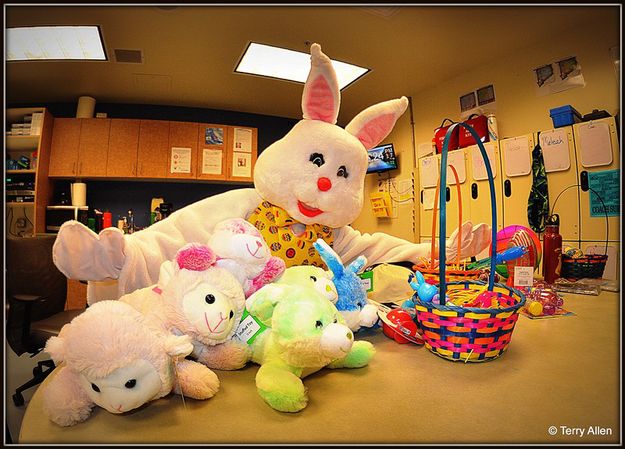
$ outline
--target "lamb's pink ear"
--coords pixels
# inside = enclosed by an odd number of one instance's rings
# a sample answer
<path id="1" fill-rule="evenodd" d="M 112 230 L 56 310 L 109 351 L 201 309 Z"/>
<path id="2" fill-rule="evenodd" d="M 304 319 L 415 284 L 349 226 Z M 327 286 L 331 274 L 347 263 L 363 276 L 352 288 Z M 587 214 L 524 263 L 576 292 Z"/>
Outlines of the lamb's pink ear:
<path id="1" fill-rule="evenodd" d="M 336 76 L 330 60 L 321 50 L 320 44 L 311 44 L 311 68 L 303 90 L 302 104 L 303 118 L 323 121 L 331 124 L 335 124 L 337 119 L 340 105 L 340 93 Z"/>
<path id="2" fill-rule="evenodd" d="M 408 105 L 408 100 L 405 96 L 400 98 L 379 103 L 368 108 L 359 113 L 346 127 L 346 131 L 358 138 L 365 147 L 367 149 L 373 148 L 383 140 L 392 130 L 397 120 L 405 111 Z"/>
<path id="3" fill-rule="evenodd" d="M 194 243 L 189 243 L 179 250 L 176 255 L 176 262 L 179 268 L 194 271 L 204 271 L 213 266 L 216 260 L 216 256 L 212 249 L 205 245 Z"/>

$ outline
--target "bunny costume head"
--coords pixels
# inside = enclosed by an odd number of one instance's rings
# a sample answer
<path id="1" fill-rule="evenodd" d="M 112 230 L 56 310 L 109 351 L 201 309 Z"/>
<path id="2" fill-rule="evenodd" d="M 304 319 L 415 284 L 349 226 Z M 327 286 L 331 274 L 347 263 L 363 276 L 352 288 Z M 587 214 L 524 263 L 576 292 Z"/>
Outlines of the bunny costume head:
<path id="1" fill-rule="evenodd" d="M 368 161 L 366 150 L 376 146 L 389 134 L 398 118 L 407 109 L 408 101 L 405 97 L 376 104 L 359 113 L 344 129 L 336 125 L 340 103 L 340 93 L 336 76 L 330 61 L 317 43 L 311 46 L 311 69 L 304 87 L 302 102 L 303 117 L 286 136 L 269 146 L 259 155 L 254 172 L 254 182 L 257 191 L 265 201 L 282 209 L 295 221 L 307 225 L 318 224 L 333 228 L 337 228 L 349 224 L 360 215 L 363 202 L 364 179 Z"/>

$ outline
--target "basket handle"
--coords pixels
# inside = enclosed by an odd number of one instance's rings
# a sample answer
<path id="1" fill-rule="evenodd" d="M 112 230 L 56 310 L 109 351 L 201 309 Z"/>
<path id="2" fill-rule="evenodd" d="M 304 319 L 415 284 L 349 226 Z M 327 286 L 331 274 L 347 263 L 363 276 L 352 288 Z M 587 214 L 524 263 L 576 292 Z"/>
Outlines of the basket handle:
<path id="1" fill-rule="evenodd" d="M 496 268 L 496 242 L 497 224 L 496 201 L 494 181 L 492 171 L 486 150 L 479 136 L 473 127 L 461 121 L 450 126 L 446 133 L 444 140 L 441 154 L 440 185 L 445 186 L 446 184 L 448 148 L 452 133 L 457 126 L 462 126 L 469 132 L 475 140 L 480 150 L 481 155 L 483 159 L 489 182 L 489 186 L 491 201 L 491 229 L 492 235 L 491 240 L 490 271 L 488 281 L 488 291 L 493 291 Z M 440 304 L 445 305 L 446 281 L 446 262 L 445 249 L 446 227 L 446 202 L 443 195 L 439 195 L 439 208 L 441 218 L 439 224 L 439 272 L 440 276 L 439 291 Z"/>
<path id="2" fill-rule="evenodd" d="M 459 269 L 460 264 L 460 260 L 462 237 L 462 202 L 461 189 L 458 175 L 454 166 L 450 164 L 449 168 L 451 169 L 455 179 L 458 197 L 459 218 L 458 239 L 458 244 L 456 262 Z M 434 204 L 432 226 L 431 255 L 430 268 L 434 269 L 435 240 L 436 232 L 436 219 L 438 208 L 436 202 Z M 435 196 L 435 200 L 441 194 L 440 189 L 440 178 L 437 181 Z"/>

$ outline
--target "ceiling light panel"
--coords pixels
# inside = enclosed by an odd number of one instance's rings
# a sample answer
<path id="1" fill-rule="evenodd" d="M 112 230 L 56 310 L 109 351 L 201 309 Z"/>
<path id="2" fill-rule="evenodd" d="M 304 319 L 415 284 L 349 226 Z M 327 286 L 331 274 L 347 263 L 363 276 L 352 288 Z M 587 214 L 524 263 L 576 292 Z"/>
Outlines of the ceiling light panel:
<path id="1" fill-rule="evenodd" d="M 98 26 L 43 26 L 41 27 L 29 27 L 7 28 L 6 33 L 6 61 L 53 60 L 107 60 Z"/>
<path id="2" fill-rule="evenodd" d="M 239 73 L 251 74 L 294 81 L 304 83 L 310 70 L 310 54 L 251 42 L 235 70 Z M 330 60 L 335 70 L 340 90 L 344 88 L 368 72 L 369 69 L 338 61 Z"/>

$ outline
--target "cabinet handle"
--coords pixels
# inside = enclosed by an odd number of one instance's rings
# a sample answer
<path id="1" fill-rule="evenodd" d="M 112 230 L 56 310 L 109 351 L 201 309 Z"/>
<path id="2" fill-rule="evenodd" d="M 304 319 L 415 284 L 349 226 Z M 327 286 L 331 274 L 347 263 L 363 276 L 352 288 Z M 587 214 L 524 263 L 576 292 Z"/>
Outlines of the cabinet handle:
<path id="1" fill-rule="evenodd" d="M 76 170 L 75 172 L 76 166 L 76 162 L 73 162 L 71 173 L 74 174 L 76 174 Z"/>
<path id="2" fill-rule="evenodd" d="M 139 174 L 142 175 L 143 173 L 143 165 L 141 162 L 139 165 Z"/>
<path id="3" fill-rule="evenodd" d="M 82 160 L 79 164 L 78 174 L 82 174 L 82 164 L 83 166 Z"/>
<path id="4" fill-rule="evenodd" d="M 137 164 L 133 163 L 131 173 L 134 175 L 136 175 L 136 165 Z"/>

